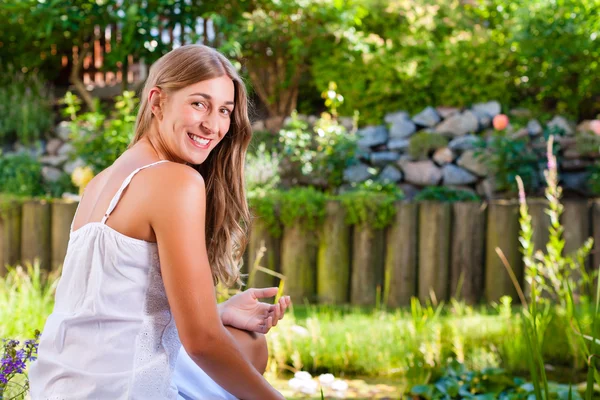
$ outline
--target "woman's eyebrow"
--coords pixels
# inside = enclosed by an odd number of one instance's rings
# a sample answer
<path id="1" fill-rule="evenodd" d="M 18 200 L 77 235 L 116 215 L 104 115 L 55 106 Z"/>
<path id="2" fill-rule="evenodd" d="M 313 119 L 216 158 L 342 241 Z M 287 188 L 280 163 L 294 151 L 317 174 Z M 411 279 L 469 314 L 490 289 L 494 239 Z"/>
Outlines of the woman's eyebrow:
<path id="1" fill-rule="evenodd" d="M 199 92 L 197 93 L 193 93 L 188 96 L 192 97 L 190 96 L 197 96 L 195 95 L 201 96 L 207 99 L 208 100 L 212 100 L 212 96 L 209 95 L 204 93 L 199 93 Z M 227 101 L 223 104 L 232 105 L 236 104 L 232 101 Z"/>

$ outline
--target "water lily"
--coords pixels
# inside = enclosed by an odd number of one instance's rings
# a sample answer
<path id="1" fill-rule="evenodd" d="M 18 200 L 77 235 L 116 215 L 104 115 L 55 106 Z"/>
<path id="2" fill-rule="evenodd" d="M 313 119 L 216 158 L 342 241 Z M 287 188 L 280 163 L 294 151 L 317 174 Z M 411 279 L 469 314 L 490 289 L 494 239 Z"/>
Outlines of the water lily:
<path id="1" fill-rule="evenodd" d="M 333 382 L 334 382 L 335 378 L 333 374 L 327 373 L 328 374 L 323 374 L 319 376 L 319 380 L 320 384 L 324 387 L 330 387 Z"/>
<path id="2" fill-rule="evenodd" d="M 303 381 L 307 381 L 312 380 L 312 377 L 310 373 L 303 371 L 297 371 L 294 376 L 295 378 Z"/>

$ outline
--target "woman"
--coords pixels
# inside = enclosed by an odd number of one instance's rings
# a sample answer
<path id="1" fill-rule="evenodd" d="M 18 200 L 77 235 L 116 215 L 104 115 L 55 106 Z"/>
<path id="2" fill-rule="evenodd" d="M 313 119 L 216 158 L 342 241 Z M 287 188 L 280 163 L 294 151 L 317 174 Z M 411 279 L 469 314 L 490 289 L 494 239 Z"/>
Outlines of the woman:
<path id="1" fill-rule="evenodd" d="M 262 303 L 257 299 L 275 296 L 277 288 L 250 289 L 217 306 L 214 286 L 218 281 L 228 285 L 240 282 L 239 264 L 247 241 L 246 236 L 250 218 L 245 196 L 243 168 L 246 151 L 251 135 L 244 84 L 229 61 L 215 50 L 199 45 L 189 45 L 173 50 L 153 65 L 144 88 L 132 144 L 111 166 L 97 175 L 86 187 L 71 227 L 71 235 L 60 281 L 57 287 L 54 310 L 47 320 L 40 341 L 37 361 L 32 364 L 29 371 L 32 399 L 263 399 L 284 398 L 262 377 L 267 358 L 264 334 L 281 318 L 291 300 L 283 296 L 277 305 Z"/>

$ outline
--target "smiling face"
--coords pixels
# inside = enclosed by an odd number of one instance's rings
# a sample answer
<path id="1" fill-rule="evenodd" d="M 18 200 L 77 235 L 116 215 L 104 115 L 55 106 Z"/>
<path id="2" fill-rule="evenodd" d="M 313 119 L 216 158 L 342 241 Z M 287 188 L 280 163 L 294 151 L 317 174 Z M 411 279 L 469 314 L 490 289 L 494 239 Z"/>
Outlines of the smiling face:
<path id="1" fill-rule="evenodd" d="M 234 83 L 228 76 L 224 76 L 195 83 L 167 95 L 158 88 L 154 88 L 150 91 L 148 100 L 152 107 L 152 111 L 155 116 L 154 123 L 162 142 L 167 147 L 166 151 L 179 159 L 192 164 L 200 164 L 204 162 L 210 153 L 224 137 L 229 130 L 233 116 L 235 91 Z M 162 96 L 162 104 L 158 103 Z"/>

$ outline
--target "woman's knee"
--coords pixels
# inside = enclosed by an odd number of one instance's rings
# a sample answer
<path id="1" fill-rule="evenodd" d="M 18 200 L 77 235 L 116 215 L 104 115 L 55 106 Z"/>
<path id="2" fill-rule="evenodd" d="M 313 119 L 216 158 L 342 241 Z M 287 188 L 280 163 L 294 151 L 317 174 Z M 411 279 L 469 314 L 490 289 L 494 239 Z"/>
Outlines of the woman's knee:
<path id="1" fill-rule="evenodd" d="M 244 353 L 249 359 L 256 369 L 262 374 L 265 372 L 268 360 L 268 350 L 266 338 L 264 334 L 242 330 L 227 326 L 228 331 L 231 333 Z"/>

